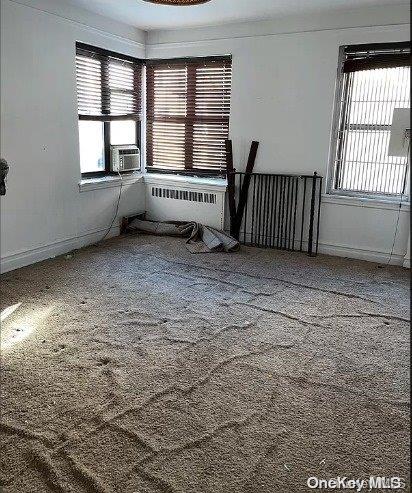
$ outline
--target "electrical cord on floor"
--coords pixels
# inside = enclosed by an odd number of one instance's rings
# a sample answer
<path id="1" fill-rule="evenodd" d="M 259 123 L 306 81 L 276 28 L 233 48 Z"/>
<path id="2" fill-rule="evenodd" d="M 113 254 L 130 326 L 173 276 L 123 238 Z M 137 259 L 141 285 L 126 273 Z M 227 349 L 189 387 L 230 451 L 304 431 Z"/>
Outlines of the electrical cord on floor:
<path id="1" fill-rule="evenodd" d="M 96 244 L 98 244 L 102 242 L 106 239 L 110 232 L 117 217 L 119 209 L 122 192 L 123 184 L 123 178 L 119 170 L 118 172 L 117 172 L 120 178 L 120 187 L 114 216 L 108 229 L 102 239 L 97 242 Z"/>
<path id="2" fill-rule="evenodd" d="M 405 192 L 407 176 L 408 174 L 408 170 L 406 170 L 404 181 L 404 183 L 402 193 L 400 199 L 397 217 L 394 235 L 391 251 L 387 263 L 381 266 L 387 268 L 385 267 L 389 266 L 392 260 L 393 255 L 397 236 L 399 226 L 401 210 L 402 209 L 403 197 Z"/>
<path id="3" fill-rule="evenodd" d="M 402 206 L 402 201 L 403 195 L 402 195 L 400 200 L 397 217 L 394 236 L 391 251 L 387 263 L 383 266 L 386 267 L 391 263 L 394 251 L 397 236 L 400 219 L 401 210 Z"/>

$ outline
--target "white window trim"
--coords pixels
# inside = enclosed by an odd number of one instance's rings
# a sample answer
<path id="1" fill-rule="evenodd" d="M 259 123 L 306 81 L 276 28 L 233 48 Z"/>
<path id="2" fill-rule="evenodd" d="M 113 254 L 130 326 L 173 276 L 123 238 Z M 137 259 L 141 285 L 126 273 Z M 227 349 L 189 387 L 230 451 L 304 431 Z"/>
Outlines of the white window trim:
<path id="1" fill-rule="evenodd" d="M 161 184 L 170 183 L 179 188 L 184 188 L 190 185 L 190 189 L 198 189 L 204 191 L 218 191 L 223 189 L 226 190 L 227 186 L 227 180 L 222 178 L 190 176 L 175 174 L 166 174 L 149 172 L 144 174 L 144 182 L 148 184 Z"/>
<path id="2" fill-rule="evenodd" d="M 393 210 L 398 210 L 400 207 L 403 212 L 410 212 L 410 201 L 406 198 L 402 198 L 402 201 L 399 196 L 397 200 L 389 199 L 391 200 L 376 197 L 372 198 L 368 197 L 356 197 L 345 195 L 324 193 L 326 194 L 322 194 L 322 205 L 327 204 L 334 204 L 347 206 L 364 207 L 376 209 Z"/>
<path id="3" fill-rule="evenodd" d="M 169 174 L 143 173 L 134 173 L 124 176 L 122 180 L 123 185 L 129 185 L 138 182 L 142 182 L 146 184 L 171 184 L 178 188 L 184 188 L 190 186 L 191 189 L 196 189 L 204 191 L 219 191 L 226 190 L 227 186 L 227 180 L 219 178 L 212 178 L 189 176 Z M 122 179 L 118 176 L 103 176 L 101 177 L 82 178 L 79 183 L 79 192 L 86 192 L 88 191 L 119 187 Z"/>
<path id="4" fill-rule="evenodd" d="M 104 176 L 98 177 L 82 178 L 79 183 L 79 192 L 85 192 L 95 190 L 105 189 L 110 188 L 118 188 L 123 182 L 123 185 L 130 185 L 137 182 L 143 182 L 143 173 L 133 173 L 122 177 L 116 176 Z"/>
<path id="5" fill-rule="evenodd" d="M 334 100 L 332 118 L 332 123 L 329 154 L 326 187 L 326 193 L 331 194 L 348 195 L 348 194 L 334 189 L 333 184 L 335 169 L 335 159 L 338 141 L 338 134 L 340 115 L 339 109 L 343 87 L 343 79 L 341 69 L 345 54 L 345 46 L 341 46 L 339 49 L 338 64 L 336 75 L 335 93 Z"/>
<path id="6" fill-rule="evenodd" d="M 365 192 L 361 192 L 346 190 L 337 190 L 332 188 L 332 183 L 328 180 L 328 187 L 326 191 L 326 195 L 328 196 L 340 198 L 350 198 L 360 200 L 379 202 L 390 203 L 394 203 L 396 204 L 402 201 L 402 203 L 408 203 L 410 199 L 409 194 L 397 195 L 376 194 Z M 409 186 L 406 186 L 406 189 L 409 190 Z"/>

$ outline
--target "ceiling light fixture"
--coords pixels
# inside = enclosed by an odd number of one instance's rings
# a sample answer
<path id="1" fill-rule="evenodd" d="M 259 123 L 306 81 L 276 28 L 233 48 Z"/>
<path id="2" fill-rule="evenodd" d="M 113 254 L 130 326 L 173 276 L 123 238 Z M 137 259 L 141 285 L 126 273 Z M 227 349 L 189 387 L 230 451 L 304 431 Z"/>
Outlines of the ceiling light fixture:
<path id="1" fill-rule="evenodd" d="M 144 1 L 160 5 L 177 6 L 190 6 L 202 4 L 211 1 L 209 0 L 144 0 Z"/>

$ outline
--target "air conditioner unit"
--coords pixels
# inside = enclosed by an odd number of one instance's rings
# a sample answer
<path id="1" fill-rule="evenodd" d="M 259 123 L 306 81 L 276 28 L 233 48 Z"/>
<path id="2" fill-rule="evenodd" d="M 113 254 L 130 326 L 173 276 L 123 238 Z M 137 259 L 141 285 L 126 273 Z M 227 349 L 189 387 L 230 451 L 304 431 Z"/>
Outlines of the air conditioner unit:
<path id="1" fill-rule="evenodd" d="M 140 149 L 135 145 L 112 145 L 111 148 L 111 171 L 119 173 L 125 172 L 136 171 L 141 170 L 140 155 Z"/>

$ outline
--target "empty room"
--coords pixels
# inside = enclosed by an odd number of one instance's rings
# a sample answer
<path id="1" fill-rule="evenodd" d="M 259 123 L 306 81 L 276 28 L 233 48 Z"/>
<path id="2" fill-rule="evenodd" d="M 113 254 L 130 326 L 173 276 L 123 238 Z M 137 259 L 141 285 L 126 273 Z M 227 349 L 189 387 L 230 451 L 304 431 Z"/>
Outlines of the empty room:
<path id="1" fill-rule="evenodd" d="M 0 490 L 4 493 L 303 493 L 313 491 L 410 491 L 410 72 L 411 66 L 410 5 L 402 0 L 1 0 L 1 128 L 0 141 L 1 271 Z"/>

